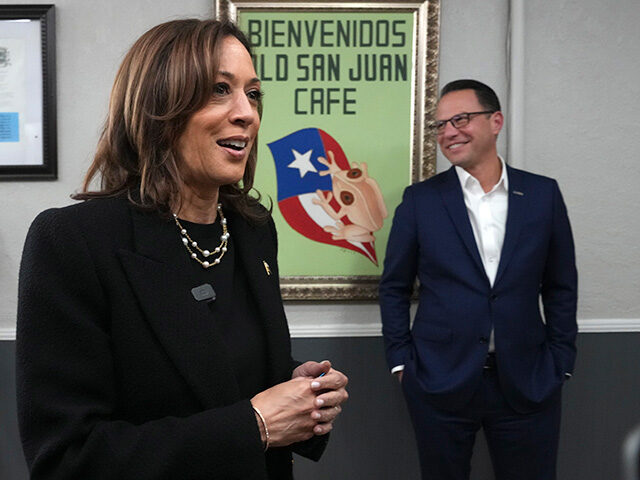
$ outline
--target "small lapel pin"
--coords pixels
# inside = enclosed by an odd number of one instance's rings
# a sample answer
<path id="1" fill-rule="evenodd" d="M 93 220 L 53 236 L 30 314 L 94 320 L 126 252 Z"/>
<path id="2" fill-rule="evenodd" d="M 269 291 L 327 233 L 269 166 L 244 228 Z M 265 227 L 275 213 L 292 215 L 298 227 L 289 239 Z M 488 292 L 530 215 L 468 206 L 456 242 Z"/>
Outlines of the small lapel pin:
<path id="1" fill-rule="evenodd" d="M 524 196 L 524 193 L 520 191 L 513 190 L 513 194 L 521 196 Z"/>
<path id="2" fill-rule="evenodd" d="M 271 270 L 268 263 L 264 260 L 263 259 L 263 263 L 266 273 L 270 276 L 271 274 Z"/>

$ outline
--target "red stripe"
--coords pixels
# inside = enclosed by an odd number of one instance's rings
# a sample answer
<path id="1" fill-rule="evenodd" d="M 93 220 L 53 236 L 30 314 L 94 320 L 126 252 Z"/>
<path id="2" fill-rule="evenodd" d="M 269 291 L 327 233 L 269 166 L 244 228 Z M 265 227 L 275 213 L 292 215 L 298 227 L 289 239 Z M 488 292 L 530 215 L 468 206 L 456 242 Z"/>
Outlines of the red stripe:
<path id="1" fill-rule="evenodd" d="M 291 228 L 305 237 L 311 240 L 348 249 L 359 253 L 369 259 L 362 251 L 361 249 L 344 240 L 333 240 L 331 234 L 325 231 L 317 224 L 312 220 L 296 196 L 285 199 L 279 202 L 279 207 L 283 216 Z M 364 247 L 372 256 L 374 265 L 378 265 L 374 242 L 363 243 Z"/>

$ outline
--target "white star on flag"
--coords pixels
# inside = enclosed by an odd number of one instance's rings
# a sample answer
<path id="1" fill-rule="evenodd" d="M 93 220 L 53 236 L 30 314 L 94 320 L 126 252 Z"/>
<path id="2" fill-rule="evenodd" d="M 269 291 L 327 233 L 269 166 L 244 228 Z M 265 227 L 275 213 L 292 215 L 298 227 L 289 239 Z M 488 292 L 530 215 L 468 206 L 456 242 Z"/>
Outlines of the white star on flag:
<path id="1" fill-rule="evenodd" d="M 293 162 L 288 165 L 288 168 L 294 168 L 298 169 L 300 174 L 300 178 L 302 178 L 309 172 L 313 172 L 317 173 L 317 169 L 313 165 L 310 160 L 313 149 L 302 154 L 292 148 L 292 152 L 295 158 Z"/>

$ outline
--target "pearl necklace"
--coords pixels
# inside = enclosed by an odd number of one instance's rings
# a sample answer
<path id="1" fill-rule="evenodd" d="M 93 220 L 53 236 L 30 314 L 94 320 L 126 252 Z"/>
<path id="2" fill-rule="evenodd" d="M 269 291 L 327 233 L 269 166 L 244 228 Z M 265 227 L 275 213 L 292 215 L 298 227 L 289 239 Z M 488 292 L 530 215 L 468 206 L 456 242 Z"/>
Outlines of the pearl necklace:
<path id="1" fill-rule="evenodd" d="M 230 236 L 227 227 L 227 222 L 222 210 L 221 204 L 217 204 L 217 210 L 220 216 L 223 233 L 220 237 L 221 242 L 219 246 L 215 248 L 212 252 L 208 250 L 204 250 L 199 247 L 196 241 L 191 238 L 180 222 L 176 213 L 173 213 L 173 217 L 182 237 L 182 242 L 192 258 L 199 263 L 206 269 L 212 266 L 219 264 L 222 258 L 227 251 L 228 240 Z M 208 259 L 208 257 L 218 254 L 220 255 L 211 262 Z M 204 261 L 200 259 L 197 252 L 198 252 L 204 257 Z"/>

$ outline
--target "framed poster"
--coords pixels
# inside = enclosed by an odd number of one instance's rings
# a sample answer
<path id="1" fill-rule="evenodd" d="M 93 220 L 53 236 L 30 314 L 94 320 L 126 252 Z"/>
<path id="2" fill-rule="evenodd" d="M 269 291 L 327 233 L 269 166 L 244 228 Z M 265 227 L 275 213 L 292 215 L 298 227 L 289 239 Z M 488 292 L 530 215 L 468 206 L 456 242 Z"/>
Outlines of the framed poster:
<path id="1" fill-rule="evenodd" d="M 257 2 L 220 0 L 214 4 L 217 18 L 234 20 L 246 34 L 254 49 L 254 64 L 264 92 L 264 108 L 258 142 L 258 163 L 255 186 L 264 197 L 273 201 L 273 215 L 279 235 L 279 263 L 283 298 L 291 300 L 375 300 L 393 214 L 406 186 L 435 174 L 436 142 L 428 127 L 433 118 L 437 96 L 437 67 L 439 24 L 439 4 L 437 0 L 406 2 L 385 1 L 369 2 Z"/>
<path id="2" fill-rule="evenodd" d="M 48 180 L 57 178 L 55 72 L 55 22 L 53 5 L 7 5 L 0 8 L 0 180 Z"/>

